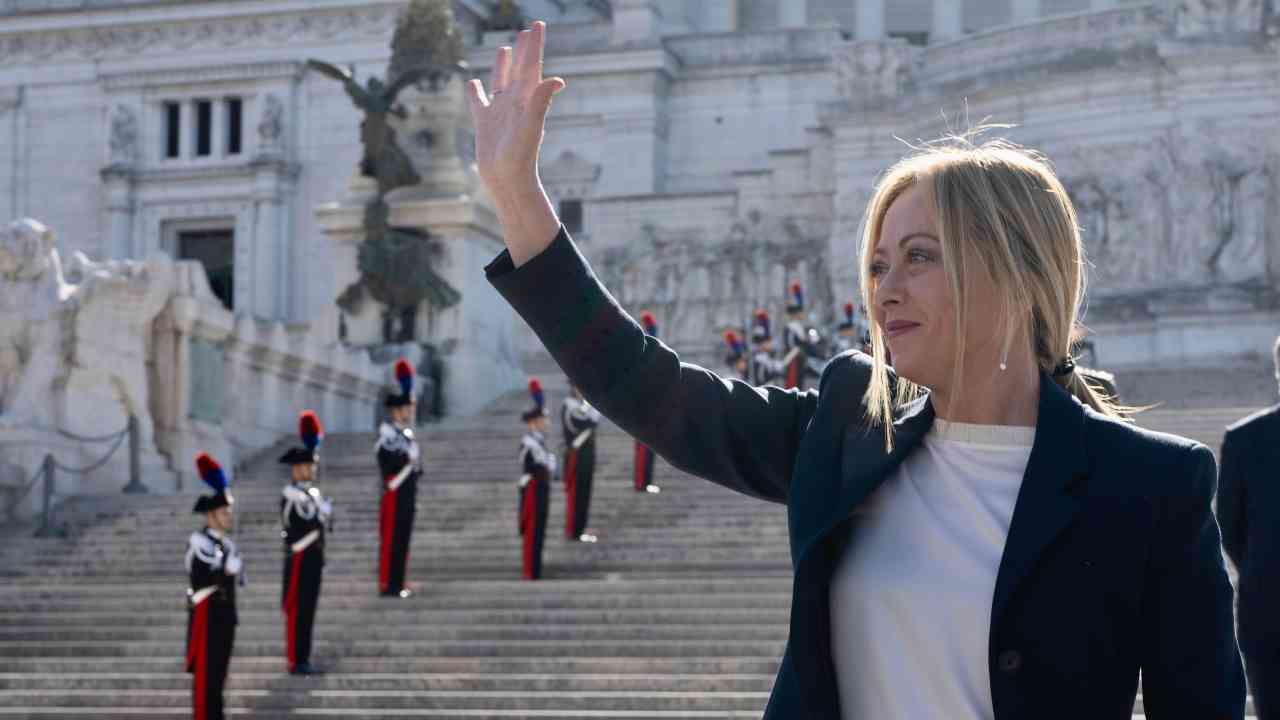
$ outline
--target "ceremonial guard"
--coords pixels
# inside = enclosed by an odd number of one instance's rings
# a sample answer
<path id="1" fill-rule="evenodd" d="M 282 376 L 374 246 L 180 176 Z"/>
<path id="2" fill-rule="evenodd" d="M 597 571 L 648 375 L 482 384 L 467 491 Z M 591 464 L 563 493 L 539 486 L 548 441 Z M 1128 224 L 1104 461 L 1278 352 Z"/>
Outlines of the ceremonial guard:
<path id="1" fill-rule="evenodd" d="M 808 333 L 803 322 L 804 318 L 804 296 L 801 284 L 797 281 L 791 284 L 786 310 L 788 319 L 783 335 L 783 371 L 785 388 L 794 388 L 800 386 L 805 377 L 806 370 L 807 350 L 809 342 Z"/>
<path id="2" fill-rule="evenodd" d="M 292 447 L 280 458 L 280 462 L 290 466 L 291 481 L 283 490 L 281 502 L 282 532 L 285 553 L 282 588 L 282 605 L 286 627 L 286 655 L 290 674 L 309 675 L 319 672 L 310 664 L 313 625 L 318 601 L 324 557 L 325 531 L 333 506 L 313 485 L 318 459 L 317 449 L 323 436 L 323 429 L 315 412 L 308 410 L 301 414 L 299 420 L 300 447 Z"/>
<path id="3" fill-rule="evenodd" d="M 563 478 L 566 495 L 566 537 L 584 542 L 596 542 L 597 536 L 586 531 L 590 505 L 596 453 L 595 432 L 602 415 L 584 399 L 577 387 L 571 387 L 570 396 L 565 399 L 561 414 L 565 445 L 565 456 Z"/>
<path id="4" fill-rule="evenodd" d="M 752 384 L 762 386 L 776 382 L 781 375 L 784 368 L 782 362 L 774 358 L 770 319 L 767 311 L 762 308 L 756 310 L 752 332 L 752 340 L 754 347 L 752 359 Z"/>
<path id="5" fill-rule="evenodd" d="M 521 416 L 528 429 L 521 441 L 520 455 L 522 474 L 518 481 L 519 493 L 518 527 L 522 538 L 522 577 L 528 581 L 541 578 L 542 552 L 545 535 L 551 482 L 556 472 L 557 457 L 547 448 L 545 434 L 548 423 L 542 388 L 536 377 L 529 381 L 529 389 L 534 405 Z"/>
<path id="6" fill-rule="evenodd" d="M 405 578 L 415 513 L 417 483 L 421 475 L 421 453 L 413 429 L 416 406 L 414 395 L 414 367 L 402 357 L 394 364 L 399 393 L 391 395 L 386 399 L 390 420 L 381 424 L 375 450 L 380 471 L 382 493 L 379 518 L 379 587 L 382 596 L 408 598 L 414 593 Z"/>
<path id="7" fill-rule="evenodd" d="M 193 716 L 195 720 L 224 720 L 223 691 L 228 670 L 238 618 L 235 599 L 237 582 L 242 580 L 242 558 L 228 534 L 233 526 L 233 498 L 227 490 L 228 480 L 218 463 L 205 452 L 196 457 L 196 467 L 201 478 L 214 492 L 197 500 L 192 512 L 205 516 L 205 527 L 190 536 L 184 563 L 189 575 L 186 671 L 193 676 Z"/>
<path id="8" fill-rule="evenodd" d="M 749 379 L 746 345 L 733 329 L 725 330 L 724 338 L 728 348 L 725 362 L 729 369 L 729 375 L 745 381 Z"/>
<path id="9" fill-rule="evenodd" d="M 637 440 L 634 447 L 633 487 L 636 492 L 660 493 L 660 488 L 652 482 L 656 456 L 653 450 L 641 442 Z M 645 333 L 651 337 L 657 338 L 658 326 L 654 316 L 651 312 L 645 311 L 641 315 L 641 324 Z"/>
<path id="10" fill-rule="evenodd" d="M 837 332 L 834 351 L 838 354 L 851 349 L 863 350 L 861 341 L 858 335 L 854 320 L 855 308 L 853 302 L 846 302 L 843 307 L 843 316 L 837 327 Z"/>

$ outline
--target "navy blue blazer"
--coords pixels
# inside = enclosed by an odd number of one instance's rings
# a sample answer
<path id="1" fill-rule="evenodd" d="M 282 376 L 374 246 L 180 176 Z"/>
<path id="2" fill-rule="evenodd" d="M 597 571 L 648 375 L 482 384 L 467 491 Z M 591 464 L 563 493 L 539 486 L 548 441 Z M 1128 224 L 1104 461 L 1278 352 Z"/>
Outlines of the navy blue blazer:
<path id="1" fill-rule="evenodd" d="M 1218 492 L 1217 514 L 1222 530 L 1224 547 L 1239 572 L 1239 603 L 1240 643 L 1248 660 L 1266 661 L 1276 671 L 1280 670 L 1280 409 L 1279 405 L 1246 417 L 1229 427 L 1224 437 L 1221 453 L 1221 480 Z M 1280 677 L 1276 677 L 1278 685 L 1269 694 L 1280 692 Z"/>
<path id="2" fill-rule="evenodd" d="M 1209 449 L 1188 440 L 1141 430 L 1088 410 L 1046 376 L 1042 378 L 1035 440 L 996 579 L 988 657 L 996 720 L 1063 718 L 1130 720 L 1141 669 L 1147 718 L 1242 718 L 1246 691 L 1233 626 L 1232 593 L 1221 554 L 1218 527 L 1210 508 L 1217 472 Z M 756 497 L 787 504 L 794 577 L 789 640 L 764 718 L 780 720 L 840 718 L 830 641 L 829 582 L 855 519 L 852 513 L 919 443 L 935 417 L 927 395 L 901 410 L 895 421 L 896 448 L 886 453 L 882 430 L 867 427 L 862 404 L 870 373 L 870 358 L 850 350 L 831 361 L 816 392 L 754 387 L 684 362 L 658 339 L 646 335 L 605 290 L 562 228 L 552 245 L 517 270 L 505 252 L 486 268 L 487 277 L 536 333 L 568 376 L 603 414 L 682 470 Z"/>

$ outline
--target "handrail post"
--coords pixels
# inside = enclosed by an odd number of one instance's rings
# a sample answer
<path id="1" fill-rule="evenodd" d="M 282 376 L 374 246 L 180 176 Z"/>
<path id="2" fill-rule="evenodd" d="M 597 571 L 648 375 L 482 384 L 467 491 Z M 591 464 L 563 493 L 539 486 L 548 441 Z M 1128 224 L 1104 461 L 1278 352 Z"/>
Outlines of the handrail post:
<path id="1" fill-rule="evenodd" d="M 130 481 L 123 489 L 124 494 L 145 494 L 149 492 L 149 488 L 141 482 L 140 453 L 140 441 L 137 417 L 130 413 L 128 420 L 127 431 L 129 435 L 129 471 Z"/>
<path id="2" fill-rule="evenodd" d="M 41 520 L 41 526 L 34 534 L 38 537 L 47 537 L 54 534 L 51 525 L 51 511 L 54 493 L 55 473 L 54 459 L 52 454 L 46 454 L 39 472 L 43 475 L 42 480 L 44 484 Z"/>

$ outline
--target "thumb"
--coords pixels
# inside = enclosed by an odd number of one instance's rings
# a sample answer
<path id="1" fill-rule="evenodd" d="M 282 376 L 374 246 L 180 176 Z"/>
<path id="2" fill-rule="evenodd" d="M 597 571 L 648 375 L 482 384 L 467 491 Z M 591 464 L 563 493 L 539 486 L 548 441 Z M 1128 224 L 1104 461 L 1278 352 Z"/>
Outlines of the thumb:
<path id="1" fill-rule="evenodd" d="M 544 80 L 536 89 L 534 93 L 535 105 L 533 106 L 541 108 L 544 112 L 550 107 L 553 96 L 565 88 L 567 84 L 562 78 L 556 77 L 552 77 Z"/>

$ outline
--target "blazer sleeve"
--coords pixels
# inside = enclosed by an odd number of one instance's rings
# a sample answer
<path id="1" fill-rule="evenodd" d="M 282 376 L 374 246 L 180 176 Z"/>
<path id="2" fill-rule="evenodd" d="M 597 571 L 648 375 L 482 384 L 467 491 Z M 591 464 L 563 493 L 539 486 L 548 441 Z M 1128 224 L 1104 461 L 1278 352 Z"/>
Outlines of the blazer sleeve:
<path id="1" fill-rule="evenodd" d="M 1247 533 L 1247 518 L 1245 514 L 1246 481 L 1244 475 L 1243 458 L 1241 454 L 1246 445 L 1241 437 L 1244 427 L 1225 433 L 1221 450 L 1221 464 L 1217 494 L 1216 515 L 1221 529 L 1224 548 L 1236 567 L 1240 567 L 1244 557 Z"/>
<path id="2" fill-rule="evenodd" d="M 1147 582 L 1148 603 L 1144 618 L 1143 697 L 1146 717 L 1156 720 L 1168 718 L 1243 718 L 1246 687 L 1234 629 L 1233 593 L 1222 558 L 1218 528 L 1210 507 L 1216 480 L 1216 467 L 1212 453 L 1202 445 L 1194 446 L 1183 463 L 1195 472 L 1188 491 L 1170 493 L 1162 499 L 1164 506 L 1153 547 Z"/>
<path id="3" fill-rule="evenodd" d="M 817 406 L 817 392 L 751 386 L 740 381 L 724 379 L 707 369 L 681 361 L 676 353 L 656 338 L 647 335 L 604 288 L 563 227 L 551 245 L 517 270 L 506 250 L 485 268 L 488 280 L 530 326 L 572 382 L 602 414 L 679 469 L 755 497 L 785 502 L 801 437 Z"/>

